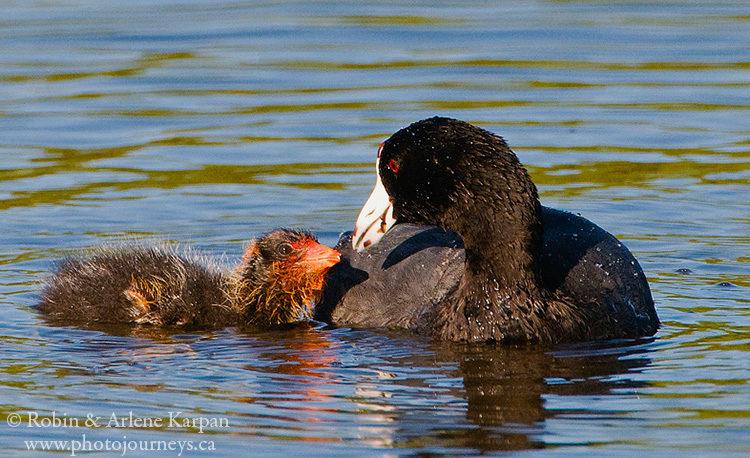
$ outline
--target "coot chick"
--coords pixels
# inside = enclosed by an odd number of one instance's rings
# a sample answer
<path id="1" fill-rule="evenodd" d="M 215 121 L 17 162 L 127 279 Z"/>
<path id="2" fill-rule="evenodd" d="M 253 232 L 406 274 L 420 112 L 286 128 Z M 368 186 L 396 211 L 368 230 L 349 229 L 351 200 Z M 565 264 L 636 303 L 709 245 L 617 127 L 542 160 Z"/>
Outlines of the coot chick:
<path id="1" fill-rule="evenodd" d="M 309 317 L 311 313 L 309 307 L 311 302 L 318 297 L 323 288 L 325 275 L 330 268 L 340 260 L 340 252 L 318 243 L 314 235 L 308 232 L 287 230 L 280 230 L 271 233 L 250 244 L 245 251 L 241 264 L 231 273 L 225 284 L 224 292 L 228 301 L 239 315 L 240 323 L 271 326 L 297 321 L 302 316 Z"/>
<path id="2" fill-rule="evenodd" d="M 40 311 L 53 321 L 62 322 L 103 323 L 136 323 L 163 326 L 171 325 L 192 328 L 211 328 L 233 325 L 269 327 L 296 321 L 309 314 L 308 306 L 322 288 L 324 275 L 339 259 L 339 252 L 318 244 L 313 234 L 301 231 L 283 229 L 274 231 L 250 243 L 238 267 L 228 272 L 193 250 L 162 246 L 148 247 L 102 248 L 89 257 L 69 257 L 60 262 L 56 271 L 41 291 Z"/>
<path id="3" fill-rule="evenodd" d="M 360 213 L 353 238 L 354 251 L 345 235 L 339 243 L 343 261 L 329 272 L 326 289 L 315 311 L 315 319 L 350 325 L 403 327 L 439 338 L 458 341 L 557 342 L 645 336 L 655 333 L 659 324 L 648 284 L 637 261 L 617 239 L 585 218 L 541 206 L 530 176 L 501 137 L 459 120 L 435 117 L 412 124 L 384 142 L 378 154 L 376 187 Z"/>

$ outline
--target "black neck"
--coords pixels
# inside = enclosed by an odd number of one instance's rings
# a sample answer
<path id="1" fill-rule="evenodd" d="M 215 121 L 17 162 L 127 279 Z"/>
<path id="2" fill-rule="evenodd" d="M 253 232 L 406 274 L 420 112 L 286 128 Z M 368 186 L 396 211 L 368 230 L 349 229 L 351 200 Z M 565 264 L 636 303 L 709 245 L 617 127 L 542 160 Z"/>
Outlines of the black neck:
<path id="1" fill-rule="evenodd" d="M 501 208 L 483 208 L 484 214 L 472 222 L 458 216 L 446 226 L 462 236 L 466 252 L 466 267 L 460 283 L 446 306 L 452 309 L 437 315 L 453 317 L 447 322 L 432 322 L 433 331 L 450 340 L 493 340 L 514 341 L 545 340 L 543 326 L 547 295 L 542 288 L 539 254 L 541 247 L 541 206 L 537 199 L 525 208 L 509 212 Z"/>
<path id="2" fill-rule="evenodd" d="M 539 256 L 542 242 L 541 206 L 536 198 L 522 206 L 517 206 L 509 212 L 504 201 L 494 207 L 485 206 L 472 214 L 481 215 L 469 222 L 465 217 L 465 210 L 470 212 L 474 209 L 464 207 L 463 213 L 449 222 L 448 227 L 461 235 L 466 251 L 466 275 L 475 281 L 496 290 L 516 289 L 521 288 L 532 294 L 541 281 Z"/>

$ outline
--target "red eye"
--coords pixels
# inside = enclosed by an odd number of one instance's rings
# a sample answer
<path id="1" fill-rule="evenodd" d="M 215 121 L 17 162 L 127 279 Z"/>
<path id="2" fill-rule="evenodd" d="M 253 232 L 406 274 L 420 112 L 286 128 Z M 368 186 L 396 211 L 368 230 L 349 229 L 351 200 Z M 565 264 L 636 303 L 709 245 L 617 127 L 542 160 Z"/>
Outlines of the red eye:
<path id="1" fill-rule="evenodd" d="M 379 147 L 377 154 L 377 158 L 380 158 L 382 150 L 383 150 L 384 144 L 385 143 L 381 143 L 381 145 Z"/>
<path id="2" fill-rule="evenodd" d="M 389 169 L 394 173 L 398 173 L 399 167 L 397 163 L 393 160 L 390 160 L 388 164 Z"/>

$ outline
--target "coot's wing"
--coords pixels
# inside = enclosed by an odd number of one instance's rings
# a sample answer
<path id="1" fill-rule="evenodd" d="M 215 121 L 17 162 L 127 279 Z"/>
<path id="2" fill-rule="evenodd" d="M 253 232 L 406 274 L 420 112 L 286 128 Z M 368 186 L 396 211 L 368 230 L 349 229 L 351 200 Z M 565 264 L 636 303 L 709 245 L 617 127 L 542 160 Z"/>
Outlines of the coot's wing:
<path id="1" fill-rule="evenodd" d="M 436 227 L 410 224 L 399 224 L 390 229 L 381 241 L 362 252 L 355 252 L 351 246 L 351 231 L 343 234 L 336 249 L 340 251 L 342 260 L 329 271 L 322 297 L 316 306 L 314 318 L 322 321 L 367 327 L 390 327 L 413 328 L 426 307 L 440 303 L 447 293 L 456 286 L 464 269 L 464 253 L 462 240 L 455 234 Z"/>
<path id="2" fill-rule="evenodd" d="M 593 330 L 597 325 L 602 328 L 597 334 L 613 337 L 631 337 L 655 334 L 659 324 L 648 282 L 638 262 L 626 247 L 610 233 L 583 217 L 543 206 L 543 223 L 542 276 L 546 287 L 551 290 L 557 290 L 572 298 L 576 304 L 595 309 L 590 316 L 599 318 L 597 323 L 589 323 Z"/>

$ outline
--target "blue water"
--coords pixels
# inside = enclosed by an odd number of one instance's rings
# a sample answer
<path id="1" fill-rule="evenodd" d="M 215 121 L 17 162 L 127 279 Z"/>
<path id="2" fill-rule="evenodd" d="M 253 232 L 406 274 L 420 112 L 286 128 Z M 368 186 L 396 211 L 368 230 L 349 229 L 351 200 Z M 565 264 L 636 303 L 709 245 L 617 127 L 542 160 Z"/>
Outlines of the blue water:
<path id="1" fill-rule="evenodd" d="M 744 2 L 526 2 L 228 2 L 143 0 L 127 2 L 0 2 L 0 309 L 0 446 L 5 454 L 26 454 L 32 440 L 69 441 L 56 447 L 70 454 L 73 441 L 88 442 L 94 452 L 122 455 L 122 443 L 128 456 L 158 453 L 139 446 L 177 444 L 166 455 L 210 454 L 311 455 L 478 454 L 526 450 L 538 454 L 595 455 L 747 455 L 750 451 L 750 116 L 750 7 Z M 352 224 L 374 181 L 373 164 L 378 144 L 402 126 L 436 114 L 464 119 L 503 136 L 530 170 L 545 205 L 581 213 L 620 238 L 638 258 L 650 282 L 663 325 L 653 339 L 544 348 L 452 345 L 399 332 L 304 325 L 292 329 L 251 333 L 235 329 L 190 333 L 158 329 L 53 327 L 34 311 L 40 282 L 56 260 L 70 252 L 123 241 L 164 240 L 193 244 L 210 254 L 235 259 L 249 239 L 278 226 L 309 228 L 331 247 Z M 212 422 L 204 428 L 170 422 L 170 416 Z M 116 419 L 131 414 L 142 422 L 128 427 Z"/>

